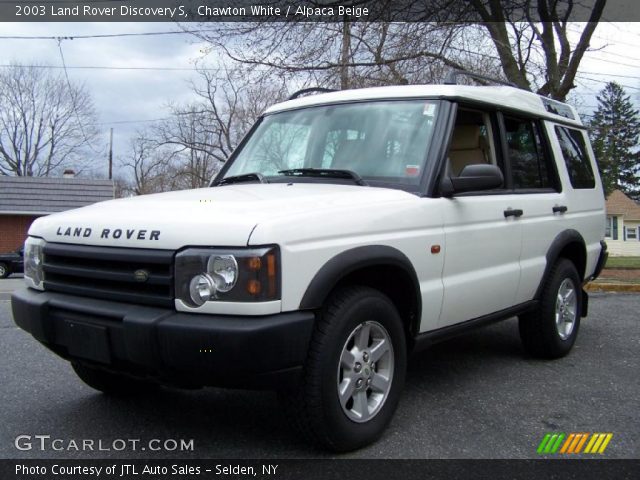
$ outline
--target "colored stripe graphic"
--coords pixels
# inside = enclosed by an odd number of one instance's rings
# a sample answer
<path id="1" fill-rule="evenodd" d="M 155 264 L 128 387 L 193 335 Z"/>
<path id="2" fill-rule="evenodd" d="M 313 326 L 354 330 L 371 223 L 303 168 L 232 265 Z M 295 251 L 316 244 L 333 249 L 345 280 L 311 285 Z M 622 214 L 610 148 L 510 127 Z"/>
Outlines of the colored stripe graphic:
<path id="1" fill-rule="evenodd" d="M 558 434 L 552 434 L 545 448 L 544 453 L 547 454 L 552 453 L 551 451 L 558 437 Z"/>
<path id="2" fill-rule="evenodd" d="M 584 433 L 583 432 L 582 437 L 575 449 L 574 453 L 580 453 L 586 441 L 589 436 L 589 433 Z"/>
<path id="3" fill-rule="evenodd" d="M 560 446 L 566 435 L 563 433 L 554 433 L 552 434 L 546 434 L 539 446 L 537 450 L 537 454 L 555 454 Z"/>
<path id="4" fill-rule="evenodd" d="M 605 439 L 602 444 L 598 452 L 600 454 L 604 453 L 605 450 L 609 443 L 612 438 L 613 434 L 611 433 L 607 433 Z"/>
<path id="5" fill-rule="evenodd" d="M 613 436 L 613 433 L 571 433 L 567 435 L 564 433 L 546 433 L 537 449 L 537 454 L 553 454 L 557 453 L 564 454 L 578 454 L 582 453 L 595 454 L 603 454 Z"/>
<path id="6" fill-rule="evenodd" d="M 550 453 L 555 454 L 560 446 L 562 441 L 565 437 L 565 435 L 566 434 L 562 433 L 560 434 L 559 434 L 555 443 L 551 449 Z"/>
<path id="7" fill-rule="evenodd" d="M 573 442 L 575 435 L 576 434 L 572 433 L 567 437 L 567 439 L 562 448 L 560 452 L 562 454 L 567 453 L 567 451 L 572 442 Z"/>
<path id="8" fill-rule="evenodd" d="M 585 442 L 582 441 L 583 437 L 586 441 L 588 434 L 584 433 L 576 433 L 576 438 L 571 445 L 569 449 L 569 453 L 580 453 L 579 449 L 581 445 L 580 444 Z"/>
<path id="9" fill-rule="evenodd" d="M 540 454 L 544 453 L 544 450 L 551 436 L 551 434 L 546 434 L 543 439 L 539 445 L 538 450 L 537 448 L 537 453 Z"/>
<path id="10" fill-rule="evenodd" d="M 598 437 L 598 434 L 593 434 L 587 445 L 585 449 L 585 453 L 591 453 L 591 450 Z"/>
<path id="11" fill-rule="evenodd" d="M 594 453 L 602 454 L 605 450 L 612 438 L 613 434 L 611 433 L 594 433 L 585 450 L 585 454 L 586 453 L 596 454 Z"/>

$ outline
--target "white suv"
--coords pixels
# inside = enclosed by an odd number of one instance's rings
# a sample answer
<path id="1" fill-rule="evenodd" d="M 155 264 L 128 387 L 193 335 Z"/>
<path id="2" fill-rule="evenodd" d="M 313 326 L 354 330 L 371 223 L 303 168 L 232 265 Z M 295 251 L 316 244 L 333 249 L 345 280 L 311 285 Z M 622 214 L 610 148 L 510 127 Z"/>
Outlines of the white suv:
<path id="1" fill-rule="evenodd" d="M 306 96 L 275 105 L 263 114 L 209 188 L 115 200 L 38 219 L 31 227 L 24 251 L 27 288 L 12 295 L 15 322 L 52 350 L 70 361 L 82 381 L 108 394 L 150 389 L 159 384 L 277 389 L 300 432 L 323 447 L 342 452 L 366 445 L 381 435 L 395 411 L 404 382 L 408 353 L 478 326 L 518 315 L 523 345 L 530 356 L 560 358 L 571 350 L 588 306 L 583 284 L 598 275 L 606 258 L 603 191 L 586 131 L 572 107 L 508 86 L 425 85 L 363 89 Z"/>

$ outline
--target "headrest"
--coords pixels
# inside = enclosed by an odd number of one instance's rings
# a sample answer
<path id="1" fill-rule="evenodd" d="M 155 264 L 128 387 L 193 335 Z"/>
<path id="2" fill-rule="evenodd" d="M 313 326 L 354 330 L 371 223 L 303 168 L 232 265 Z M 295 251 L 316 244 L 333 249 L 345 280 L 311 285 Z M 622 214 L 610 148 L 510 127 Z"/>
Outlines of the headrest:
<path id="1" fill-rule="evenodd" d="M 457 125 L 454 129 L 451 146 L 451 150 L 463 150 L 480 149 L 480 126 L 476 125 Z"/>
<path id="2" fill-rule="evenodd" d="M 348 165 L 353 167 L 356 161 L 360 159 L 365 139 L 350 139 L 346 140 L 343 140 L 338 146 L 335 152 L 332 164 L 332 168 L 341 168 Z"/>
<path id="3" fill-rule="evenodd" d="M 350 139 L 344 140 L 337 146 L 336 152 L 334 158 L 339 157 L 343 157 L 347 155 L 351 156 L 359 154 L 365 142 L 365 139 Z"/>

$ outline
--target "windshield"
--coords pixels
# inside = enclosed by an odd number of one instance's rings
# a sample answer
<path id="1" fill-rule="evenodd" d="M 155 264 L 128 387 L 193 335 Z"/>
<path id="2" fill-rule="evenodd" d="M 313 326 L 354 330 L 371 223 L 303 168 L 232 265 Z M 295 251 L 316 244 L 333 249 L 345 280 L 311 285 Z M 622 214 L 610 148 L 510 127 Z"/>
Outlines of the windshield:
<path id="1" fill-rule="evenodd" d="M 292 181 L 292 173 L 282 171 L 298 169 L 327 169 L 352 171 L 370 184 L 379 182 L 399 186 L 418 186 L 424 167 L 437 113 L 438 101 L 410 100 L 406 101 L 378 101 L 313 107 L 267 115 L 246 142 L 224 174 L 224 178 L 250 174 L 259 174 L 267 181 Z M 311 181 L 332 182 L 336 178 L 315 176 Z"/>

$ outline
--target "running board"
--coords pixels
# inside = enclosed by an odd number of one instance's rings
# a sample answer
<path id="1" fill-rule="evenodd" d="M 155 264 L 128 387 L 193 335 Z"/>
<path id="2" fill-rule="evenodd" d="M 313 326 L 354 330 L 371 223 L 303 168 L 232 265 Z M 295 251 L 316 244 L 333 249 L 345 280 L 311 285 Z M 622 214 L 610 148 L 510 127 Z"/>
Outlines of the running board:
<path id="1" fill-rule="evenodd" d="M 484 316 L 457 324 L 422 333 L 415 337 L 413 351 L 415 352 L 423 350 L 436 343 L 438 343 L 468 332 L 474 329 L 486 326 L 490 324 L 499 322 L 515 316 L 529 312 L 535 309 L 539 304 L 538 300 L 533 300 Z"/>

